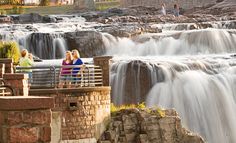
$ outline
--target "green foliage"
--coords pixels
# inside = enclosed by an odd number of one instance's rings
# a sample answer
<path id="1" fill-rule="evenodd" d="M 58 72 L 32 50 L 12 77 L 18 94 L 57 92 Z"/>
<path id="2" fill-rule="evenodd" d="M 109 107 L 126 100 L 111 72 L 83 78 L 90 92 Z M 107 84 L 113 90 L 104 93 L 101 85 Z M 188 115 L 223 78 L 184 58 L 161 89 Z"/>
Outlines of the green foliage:
<path id="1" fill-rule="evenodd" d="M 25 10 L 22 6 L 18 7 L 19 6 L 13 6 L 13 8 L 11 10 L 11 14 L 22 14 L 26 11 Z"/>
<path id="2" fill-rule="evenodd" d="M 136 105 L 134 104 L 127 105 L 115 106 L 112 102 L 111 105 L 111 114 L 115 115 L 118 111 L 126 109 L 132 109 L 136 108 L 141 109 L 147 112 L 148 113 L 149 113 L 158 117 L 161 118 L 165 117 L 165 111 L 161 108 L 160 107 L 156 107 L 151 109 L 150 108 L 146 108 L 146 106 L 144 102 Z"/>
<path id="3" fill-rule="evenodd" d="M 142 109 L 146 108 L 144 101 L 143 103 L 137 104 L 138 105 L 133 104 L 127 105 L 115 106 L 112 102 L 111 105 L 111 113 L 117 112 L 124 109 L 131 109 L 135 108 Z"/>
<path id="4" fill-rule="evenodd" d="M 0 15 L 6 15 L 7 14 L 6 10 L 2 9 L 0 9 Z"/>
<path id="5" fill-rule="evenodd" d="M 20 56 L 20 52 L 18 44 L 15 42 L 0 42 L 0 58 L 13 58 L 14 63 L 18 63 Z"/>
<path id="6" fill-rule="evenodd" d="M 48 0 L 41 0 L 39 5 L 42 6 L 48 6 L 50 3 L 50 1 Z"/>
<path id="7" fill-rule="evenodd" d="M 111 0 L 110 1 L 102 2 L 96 2 L 95 4 L 96 10 L 101 11 L 102 11 L 106 10 L 110 8 L 119 7 L 120 6 L 120 2 L 119 1 L 115 1 Z"/>
<path id="8" fill-rule="evenodd" d="M 165 117 L 165 111 L 159 107 L 155 107 L 155 109 L 151 110 L 149 110 L 149 113 L 153 115 L 155 115 L 161 118 Z"/>

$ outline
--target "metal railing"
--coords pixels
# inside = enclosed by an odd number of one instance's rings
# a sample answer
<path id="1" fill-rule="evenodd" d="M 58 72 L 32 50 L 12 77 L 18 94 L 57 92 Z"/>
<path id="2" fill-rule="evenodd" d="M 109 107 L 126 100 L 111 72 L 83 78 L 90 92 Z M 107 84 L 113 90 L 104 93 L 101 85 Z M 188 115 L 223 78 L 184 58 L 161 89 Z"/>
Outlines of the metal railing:
<path id="1" fill-rule="evenodd" d="M 29 75 L 29 83 L 31 88 L 60 88 L 81 87 L 87 87 L 102 86 L 103 81 L 102 70 L 99 66 L 91 65 L 73 65 L 69 66 L 44 66 L 24 67 L 16 67 L 16 72 L 19 73 L 28 73 Z"/>

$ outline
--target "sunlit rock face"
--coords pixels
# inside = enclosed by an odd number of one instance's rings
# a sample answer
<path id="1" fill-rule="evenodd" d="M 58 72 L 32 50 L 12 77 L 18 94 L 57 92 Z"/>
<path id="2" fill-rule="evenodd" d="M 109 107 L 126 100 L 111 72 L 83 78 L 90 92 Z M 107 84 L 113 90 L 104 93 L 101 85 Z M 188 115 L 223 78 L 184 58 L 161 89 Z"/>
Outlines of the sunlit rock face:
<path id="1" fill-rule="evenodd" d="M 126 109 L 116 112 L 112 114 L 112 118 L 107 130 L 100 139 L 101 142 L 128 143 L 204 143 L 204 140 L 198 135 L 189 131 L 182 127 L 180 119 L 177 114 L 175 110 L 163 110 L 155 108 L 151 109 L 139 109 L 133 108 L 135 109 Z"/>

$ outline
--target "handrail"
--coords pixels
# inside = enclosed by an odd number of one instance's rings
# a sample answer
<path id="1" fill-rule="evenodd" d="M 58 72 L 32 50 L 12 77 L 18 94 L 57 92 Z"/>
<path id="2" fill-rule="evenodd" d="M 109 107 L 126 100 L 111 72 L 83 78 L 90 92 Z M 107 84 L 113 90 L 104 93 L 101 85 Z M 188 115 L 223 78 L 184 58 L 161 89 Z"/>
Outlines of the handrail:
<path id="1" fill-rule="evenodd" d="M 102 74 L 102 70 L 99 66 L 93 65 L 67 65 L 65 66 L 41 66 L 25 67 L 21 67 L 17 66 L 16 68 L 16 72 L 21 73 L 28 73 L 24 71 L 32 71 L 32 79 L 29 79 L 31 83 L 31 88 L 61 88 L 62 83 L 64 87 L 65 83 L 69 86 L 74 87 L 81 87 L 88 86 L 86 87 L 95 86 L 102 86 L 102 80 L 103 78 Z"/>

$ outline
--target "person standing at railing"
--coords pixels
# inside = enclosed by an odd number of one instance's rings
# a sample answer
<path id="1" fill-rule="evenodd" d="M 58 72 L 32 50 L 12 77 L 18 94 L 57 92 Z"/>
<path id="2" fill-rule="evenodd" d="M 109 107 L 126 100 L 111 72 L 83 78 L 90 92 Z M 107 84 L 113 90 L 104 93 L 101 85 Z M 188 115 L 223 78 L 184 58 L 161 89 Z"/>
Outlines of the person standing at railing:
<path id="1" fill-rule="evenodd" d="M 78 65 L 76 66 L 81 65 L 83 65 L 84 64 L 82 60 L 80 59 L 80 55 L 78 51 L 79 50 L 72 50 L 73 61 L 73 65 L 75 66 Z M 79 75 L 79 72 L 81 72 L 81 68 L 80 67 L 76 67 L 72 69 L 73 83 L 75 83 L 79 80 L 81 80 L 81 78 L 82 74 Z"/>
<path id="2" fill-rule="evenodd" d="M 32 74 L 32 69 L 28 68 L 31 67 L 35 64 L 34 63 L 33 57 L 31 53 L 29 54 L 27 50 L 28 49 L 23 49 L 21 52 L 21 57 L 19 61 L 19 66 L 22 67 L 23 67 L 23 69 L 21 69 L 22 74 L 23 73 L 27 73 L 29 76 L 29 83 L 33 82 L 32 81 L 32 77 L 33 79 Z M 26 67 L 25 70 L 24 67 L 25 67 Z"/>
<path id="3" fill-rule="evenodd" d="M 62 65 L 60 76 L 61 81 L 59 85 L 61 87 L 62 87 L 67 84 L 68 85 L 70 85 L 71 77 L 71 71 L 72 69 L 67 67 L 67 68 L 64 66 L 71 66 L 72 64 L 72 53 L 69 51 L 67 51 L 66 54 L 66 56 L 64 60 L 63 58 Z"/>

